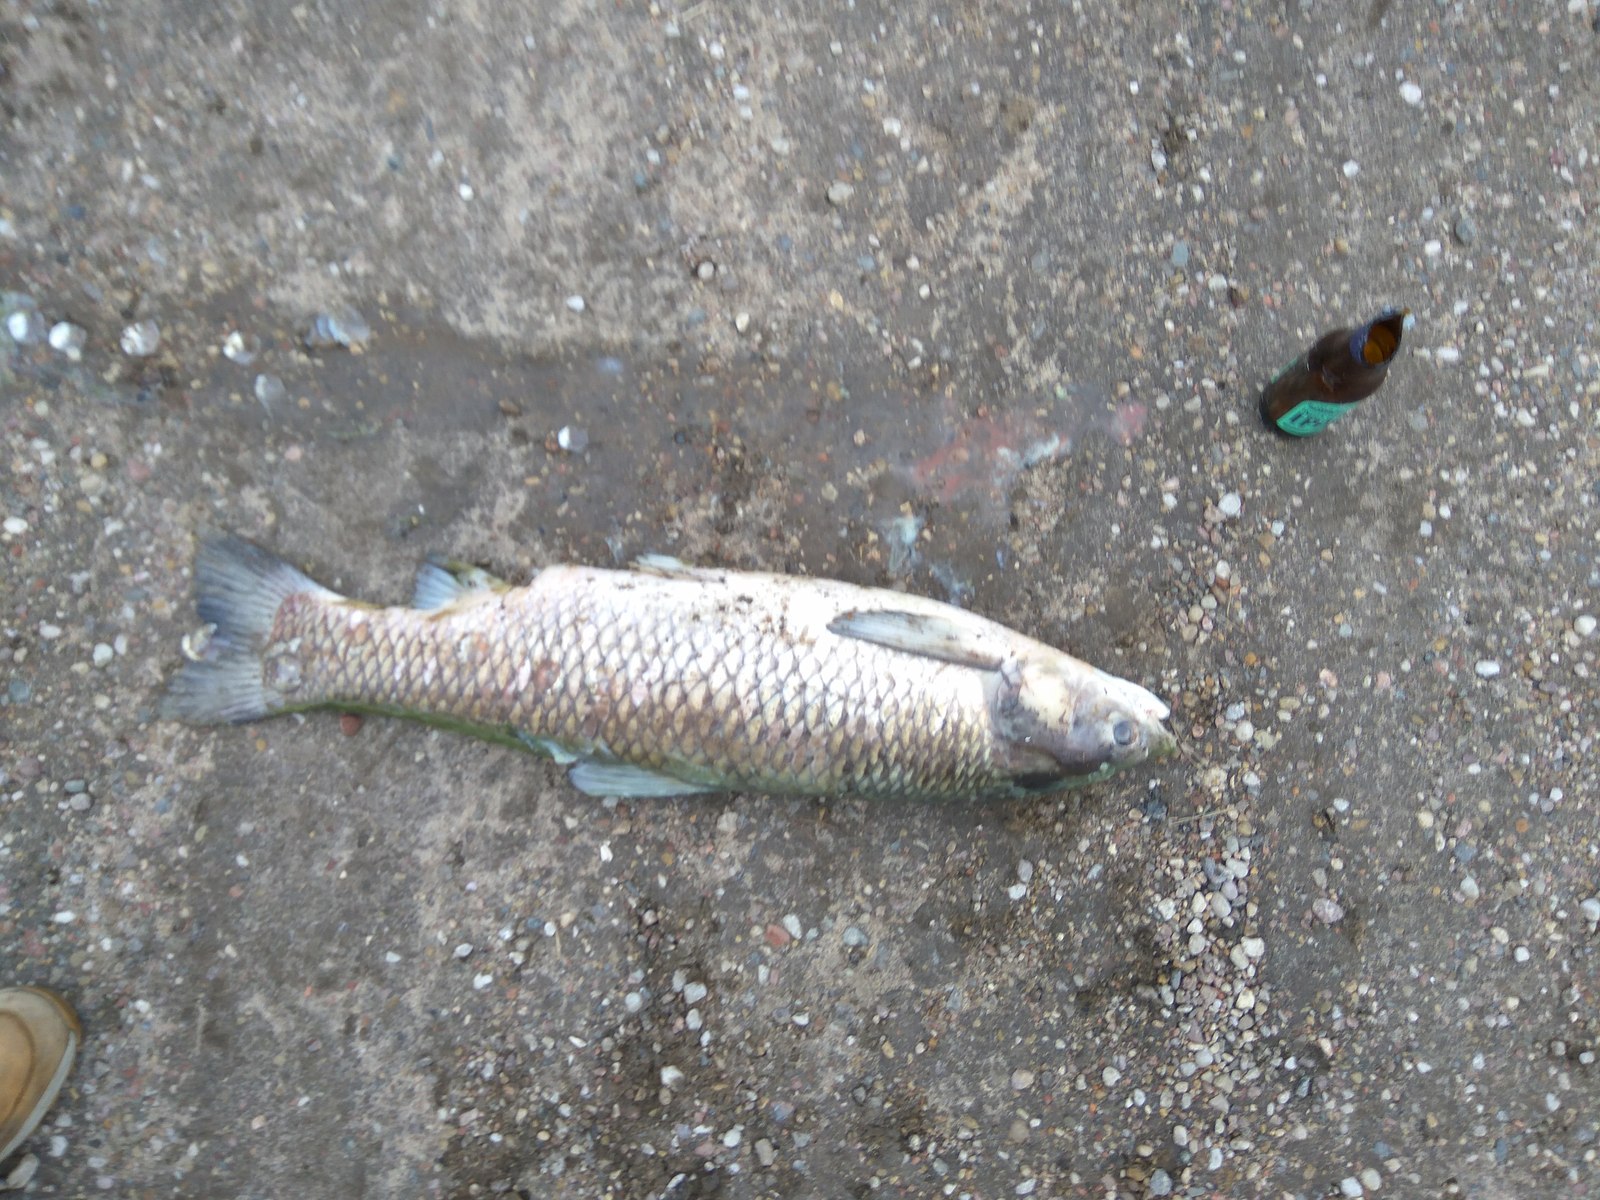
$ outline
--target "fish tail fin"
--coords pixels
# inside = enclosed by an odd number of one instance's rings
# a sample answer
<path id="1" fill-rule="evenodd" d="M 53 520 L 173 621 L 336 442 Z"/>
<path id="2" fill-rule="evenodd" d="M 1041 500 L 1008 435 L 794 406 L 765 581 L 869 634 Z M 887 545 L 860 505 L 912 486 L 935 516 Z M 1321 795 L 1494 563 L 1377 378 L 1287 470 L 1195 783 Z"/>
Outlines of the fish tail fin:
<path id="1" fill-rule="evenodd" d="M 196 559 L 195 574 L 198 616 L 214 630 L 202 650 L 190 653 L 190 659 L 172 680 L 162 706 L 162 717 L 197 724 L 239 723 L 269 716 L 283 708 L 283 696 L 267 684 L 262 660 L 280 605 L 293 594 L 309 592 L 328 599 L 336 596 L 281 559 L 240 537 L 225 535 L 205 540 Z"/>

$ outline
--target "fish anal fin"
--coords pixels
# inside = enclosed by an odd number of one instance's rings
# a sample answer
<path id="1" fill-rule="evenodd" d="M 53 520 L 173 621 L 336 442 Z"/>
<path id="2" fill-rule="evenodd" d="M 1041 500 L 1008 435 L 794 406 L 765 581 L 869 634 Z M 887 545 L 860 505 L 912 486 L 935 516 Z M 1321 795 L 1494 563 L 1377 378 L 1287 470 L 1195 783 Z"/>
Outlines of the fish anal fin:
<path id="1" fill-rule="evenodd" d="M 507 591 L 511 585 L 477 567 L 430 556 L 418 573 L 412 597 L 412 608 L 422 611 L 434 611 L 446 608 L 464 598 L 478 593 Z"/>
<path id="2" fill-rule="evenodd" d="M 625 798 L 662 797 L 692 794 L 716 790 L 708 786 L 684 781 L 665 773 L 630 764 L 585 759 L 572 766 L 568 773 L 569 782 L 579 790 L 587 794 L 605 797 Z"/>
<path id="3" fill-rule="evenodd" d="M 984 671 L 998 670 L 1005 660 L 1005 652 L 964 628 L 959 623 L 940 616 L 891 610 L 857 610 L 838 615 L 828 625 L 829 631 L 839 636 L 850 637 L 892 649 Z"/>

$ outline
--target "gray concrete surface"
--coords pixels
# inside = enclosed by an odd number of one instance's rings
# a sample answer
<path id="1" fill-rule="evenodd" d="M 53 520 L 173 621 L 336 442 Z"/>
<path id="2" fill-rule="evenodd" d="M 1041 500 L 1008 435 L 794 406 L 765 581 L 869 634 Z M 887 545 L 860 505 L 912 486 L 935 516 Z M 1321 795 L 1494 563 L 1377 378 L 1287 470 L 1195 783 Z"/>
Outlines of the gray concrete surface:
<path id="1" fill-rule="evenodd" d="M 33 1196 L 311 1197 L 1593 1196 L 1597 1184 L 1597 544 L 1600 36 L 1590 0 L 694 5 L 0 1 L 0 286 L 87 330 L 83 360 L 0 340 L 0 975 L 66 991 L 90 1030 L 77 1071 L 16 1170 Z M 939 808 L 731 796 L 604 806 L 575 793 L 548 764 L 398 722 L 320 717 L 201 732 L 153 716 L 192 616 L 188 567 L 203 528 L 243 532 L 356 595 L 399 601 L 421 556 L 441 549 L 514 575 L 562 558 L 607 564 L 640 552 L 832 575 L 957 599 L 1171 697 L 1185 759 L 1059 802 Z M 1252 412 L 1255 390 L 1316 333 L 1397 302 L 1417 316 L 1389 385 L 1357 413 L 1306 443 L 1268 436 Z M 359 353 L 301 346 L 311 316 L 348 303 L 373 326 Z M 154 357 L 124 355 L 121 328 L 148 317 L 163 333 Z M 219 350 L 235 329 L 264 344 L 249 368 Z"/>

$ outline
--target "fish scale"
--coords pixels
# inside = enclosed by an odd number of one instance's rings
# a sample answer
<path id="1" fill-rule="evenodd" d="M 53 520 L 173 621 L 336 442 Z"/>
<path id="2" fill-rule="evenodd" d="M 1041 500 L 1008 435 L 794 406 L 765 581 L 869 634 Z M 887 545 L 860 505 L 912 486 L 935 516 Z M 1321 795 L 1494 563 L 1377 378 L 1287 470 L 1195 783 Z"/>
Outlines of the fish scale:
<path id="1" fill-rule="evenodd" d="M 566 763 L 576 786 L 599 794 L 658 795 L 717 789 L 786 793 L 937 798 L 1035 794 L 1091 779 L 1171 749 L 1164 705 L 1148 692 L 983 618 L 924 599 L 826 580 L 693 569 L 657 561 L 644 571 L 552 566 L 518 589 L 466 572 L 457 581 L 435 567 L 424 572 L 412 607 L 381 607 L 339 596 L 252 544 L 226 538 L 205 545 L 196 566 L 200 613 L 214 628 L 213 640 L 172 681 L 166 714 L 195 722 L 252 720 L 282 712 L 329 708 L 415 717 L 534 750 Z"/>

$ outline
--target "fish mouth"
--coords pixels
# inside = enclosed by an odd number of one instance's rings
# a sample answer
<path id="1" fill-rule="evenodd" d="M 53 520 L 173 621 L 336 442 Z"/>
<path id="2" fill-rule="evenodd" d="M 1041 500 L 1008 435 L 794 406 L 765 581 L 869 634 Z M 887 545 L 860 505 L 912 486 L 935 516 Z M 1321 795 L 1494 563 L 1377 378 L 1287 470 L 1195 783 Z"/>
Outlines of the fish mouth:
<path id="1" fill-rule="evenodd" d="M 1165 726 L 1155 725 L 1148 737 L 1149 746 L 1148 759 L 1152 761 L 1160 761 L 1178 754 L 1178 745 L 1176 737 Z"/>

